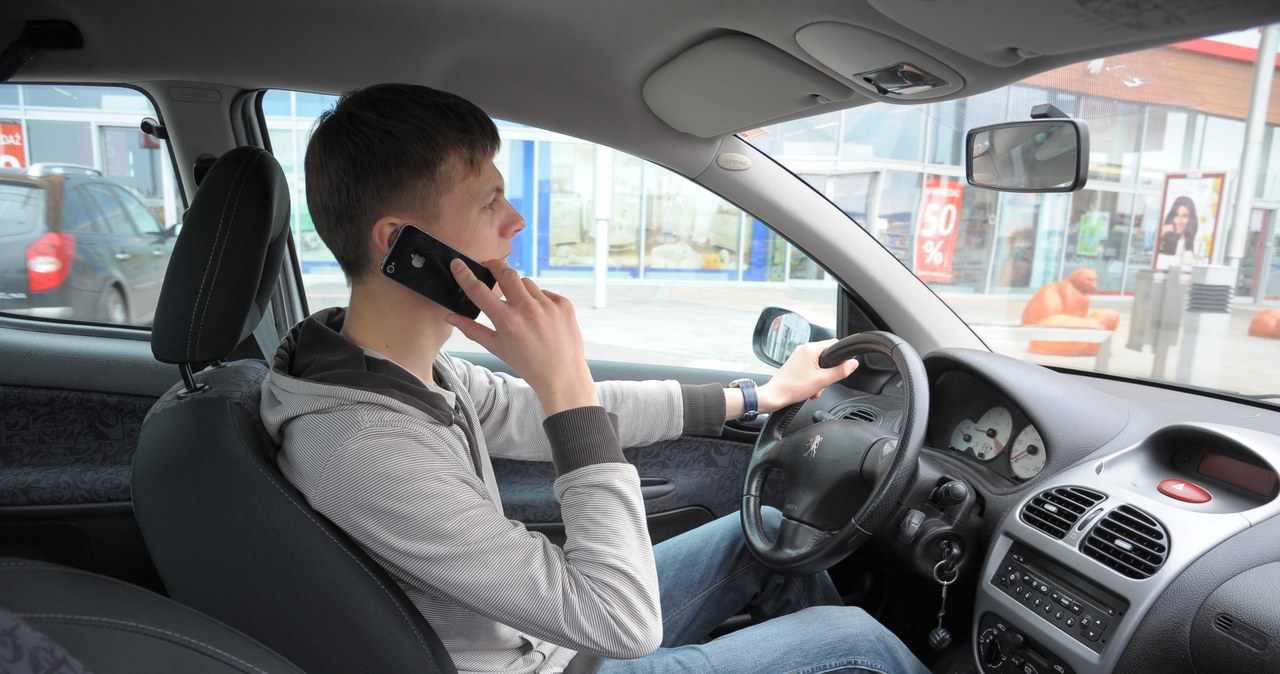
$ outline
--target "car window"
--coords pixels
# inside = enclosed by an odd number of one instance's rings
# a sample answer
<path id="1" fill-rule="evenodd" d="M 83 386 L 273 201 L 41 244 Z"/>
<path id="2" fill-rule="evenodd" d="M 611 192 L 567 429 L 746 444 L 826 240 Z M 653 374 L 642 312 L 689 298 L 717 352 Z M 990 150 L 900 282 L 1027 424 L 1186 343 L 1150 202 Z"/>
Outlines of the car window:
<path id="1" fill-rule="evenodd" d="M 164 229 L 154 214 L 142 204 L 138 198 L 121 187 L 112 184 L 109 189 L 119 201 L 139 234 L 150 236 L 162 235 Z"/>
<path id="2" fill-rule="evenodd" d="M 5 183 L 0 177 L 0 237 L 17 236 L 31 231 L 45 218 L 46 196 L 44 190 L 32 185 Z"/>
<path id="3" fill-rule="evenodd" d="M 101 185 L 86 185 L 83 190 L 97 207 L 97 215 L 106 226 L 106 232 L 114 235 L 132 237 L 137 233 L 132 220 L 123 205 L 114 193 L 106 187 Z"/>
<path id="4" fill-rule="evenodd" d="M 994 351 L 1048 365 L 1230 391 L 1280 402 L 1280 262 L 1280 112 L 1273 92 L 1269 111 L 1254 115 L 1260 142 L 1253 194 L 1237 195 L 1246 147 L 1245 132 L 1261 30 L 1249 30 L 1070 65 L 973 97 L 912 107 L 876 104 L 773 125 L 740 135 L 809 181 L 869 232 L 955 310 Z M 1032 107 L 1044 102 L 1088 123 L 1091 148 L 1087 188 L 1068 194 L 997 193 L 965 183 L 964 155 L 965 131 L 981 125 L 1029 118 Z M 1237 91 L 1235 96 L 1201 96 L 1189 83 L 1205 81 L 1210 72 L 1214 91 Z"/>
<path id="5" fill-rule="evenodd" d="M 799 310 L 819 325 L 835 328 L 837 284 L 816 263 L 751 215 L 688 180 L 652 163 L 599 145 L 536 128 L 498 121 L 503 143 L 495 162 L 506 178 L 507 197 L 526 219 L 526 229 L 515 239 L 509 262 L 515 269 L 574 301 L 589 359 L 760 372 L 772 371 L 755 357 L 751 343 L 754 326 L 762 309 L 773 304 Z M 284 167 L 292 190 L 293 225 L 299 245 L 304 286 L 311 310 L 346 304 L 350 293 L 335 261 L 320 239 L 306 207 L 303 161 L 308 134 L 316 117 L 335 103 L 337 98 L 271 90 L 262 101 L 273 151 Z M 595 202 L 599 189 L 608 189 L 611 207 L 607 223 L 596 223 Z M 484 350 L 456 332 L 445 348 L 462 353 Z M 596 184 L 597 168 L 605 162 L 612 170 L 612 182 L 600 188 Z M 605 282 L 597 284 L 594 271 L 599 263 L 607 269 Z"/>
<path id="6" fill-rule="evenodd" d="M 176 223 L 183 206 L 167 144 L 140 131 L 142 119 L 159 117 L 151 100 L 136 90 L 114 86 L 35 85 L 0 83 L 0 313 L 36 320 L 47 319 L 149 326 L 174 240 L 164 235 L 165 225 Z M 106 235 L 127 236 L 127 244 Z"/>

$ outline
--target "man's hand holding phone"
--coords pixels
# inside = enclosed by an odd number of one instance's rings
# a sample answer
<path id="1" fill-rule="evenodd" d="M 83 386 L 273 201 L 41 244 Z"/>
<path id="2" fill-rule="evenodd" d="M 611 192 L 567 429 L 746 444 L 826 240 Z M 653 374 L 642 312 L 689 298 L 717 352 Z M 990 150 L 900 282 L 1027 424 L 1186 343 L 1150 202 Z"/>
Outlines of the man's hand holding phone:
<path id="1" fill-rule="evenodd" d="M 450 262 L 450 269 L 466 296 L 492 321 L 495 328 L 491 329 L 465 316 L 451 313 L 445 320 L 513 368 L 536 392 L 547 415 L 574 408 L 599 404 L 594 383 L 586 363 L 583 342 L 573 307 L 568 299 L 552 291 L 540 289 L 531 279 L 523 278 L 502 259 L 492 260 L 483 264 L 495 277 L 501 295 L 478 278 L 460 258 Z"/>

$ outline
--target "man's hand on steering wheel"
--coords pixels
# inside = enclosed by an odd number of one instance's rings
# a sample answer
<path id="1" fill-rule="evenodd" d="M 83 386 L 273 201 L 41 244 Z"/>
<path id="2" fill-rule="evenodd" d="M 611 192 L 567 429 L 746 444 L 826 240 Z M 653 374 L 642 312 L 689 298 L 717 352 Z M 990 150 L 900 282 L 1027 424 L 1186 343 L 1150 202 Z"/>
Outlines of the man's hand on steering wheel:
<path id="1" fill-rule="evenodd" d="M 826 387 L 851 375 L 859 365 L 853 358 L 830 367 L 824 367 L 818 363 L 822 353 L 838 341 L 833 339 L 799 345 L 770 381 L 758 387 L 758 412 L 769 413 L 807 399 L 817 399 Z M 726 389 L 726 421 L 743 417 L 744 408 L 743 396 L 733 389 Z"/>

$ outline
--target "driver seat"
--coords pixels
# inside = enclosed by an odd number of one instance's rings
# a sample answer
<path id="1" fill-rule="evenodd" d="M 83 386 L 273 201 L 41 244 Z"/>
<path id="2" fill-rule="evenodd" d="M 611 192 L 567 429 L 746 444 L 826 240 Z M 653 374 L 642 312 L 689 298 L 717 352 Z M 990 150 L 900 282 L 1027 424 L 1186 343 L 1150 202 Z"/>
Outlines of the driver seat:
<path id="1" fill-rule="evenodd" d="M 335 526 L 313 510 L 276 468 L 277 447 L 267 438 L 259 417 L 260 390 L 269 368 L 261 357 L 223 363 L 231 355 L 253 347 L 253 336 L 264 316 L 271 322 L 269 300 L 278 284 L 288 240 L 289 201 L 281 166 L 263 148 L 243 147 L 231 150 L 214 163 L 199 186 L 176 243 L 155 314 L 151 348 L 157 360 L 178 365 L 183 379 L 156 402 L 144 422 L 133 463 L 132 504 L 149 552 L 171 597 L 241 630 L 313 674 L 345 674 L 357 672 L 457 674 L 453 662 L 429 624 L 387 573 Z M 269 357 L 276 341 L 273 335 L 260 350 Z"/>

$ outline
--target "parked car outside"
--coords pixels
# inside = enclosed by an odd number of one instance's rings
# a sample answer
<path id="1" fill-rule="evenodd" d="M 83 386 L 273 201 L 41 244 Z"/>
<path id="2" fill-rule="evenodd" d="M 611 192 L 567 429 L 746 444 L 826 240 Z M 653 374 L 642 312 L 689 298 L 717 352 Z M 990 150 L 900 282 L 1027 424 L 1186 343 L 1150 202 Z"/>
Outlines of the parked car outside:
<path id="1" fill-rule="evenodd" d="M 173 229 L 164 226 L 135 195 L 91 168 L 73 165 L 36 164 L 25 170 L 0 170 L 0 311 L 47 318 L 83 320 L 113 324 L 147 324 L 152 318 L 175 238 Z"/>

